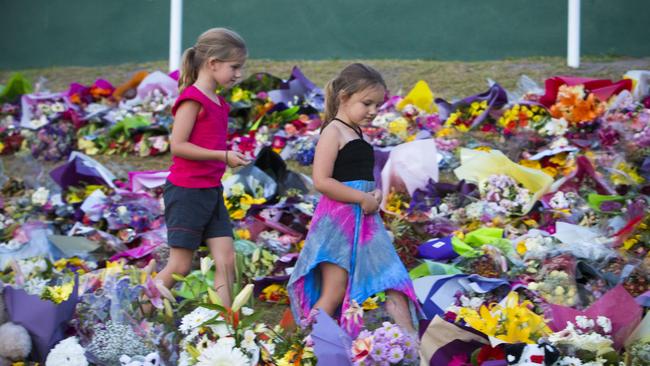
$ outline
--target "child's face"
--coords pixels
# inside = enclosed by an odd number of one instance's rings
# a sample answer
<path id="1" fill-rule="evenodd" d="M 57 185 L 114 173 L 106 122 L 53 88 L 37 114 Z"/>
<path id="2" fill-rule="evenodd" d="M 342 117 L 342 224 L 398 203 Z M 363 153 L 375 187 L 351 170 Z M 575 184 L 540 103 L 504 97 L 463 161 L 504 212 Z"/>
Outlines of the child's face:
<path id="1" fill-rule="evenodd" d="M 229 88 L 236 84 L 241 79 L 245 60 L 223 61 L 213 59 L 210 63 L 210 68 L 212 76 L 219 85 L 225 88 Z"/>
<path id="2" fill-rule="evenodd" d="M 360 125 L 365 125 L 371 122 L 376 117 L 378 109 L 384 102 L 385 89 L 380 85 L 372 86 L 353 94 L 350 97 L 342 96 L 339 111 L 347 121 Z"/>

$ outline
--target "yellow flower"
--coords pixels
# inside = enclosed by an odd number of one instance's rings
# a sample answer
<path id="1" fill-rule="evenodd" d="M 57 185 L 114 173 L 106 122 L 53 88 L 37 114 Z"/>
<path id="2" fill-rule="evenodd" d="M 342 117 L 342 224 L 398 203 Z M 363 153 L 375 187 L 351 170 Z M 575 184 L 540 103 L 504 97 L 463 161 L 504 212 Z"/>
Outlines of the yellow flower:
<path id="1" fill-rule="evenodd" d="M 554 177 L 556 176 L 558 172 L 557 169 L 551 166 L 547 166 L 542 169 L 543 172 L 552 177 Z"/>
<path id="2" fill-rule="evenodd" d="M 525 167 L 541 170 L 541 165 L 539 161 L 537 160 L 529 160 L 523 159 L 521 160 L 520 160 L 519 164 Z"/>
<path id="3" fill-rule="evenodd" d="M 233 102 L 237 102 L 241 100 L 245 97 L 245 94 L 244 90 L 238 87 L 234 87 L 231 96 L 231 101 Z"/>
<path id="4" fill-rule="evenodd" d="M 407 132 L 409 123 L 408 122 L 405 118 L 401 117 L 394 120 L 389 123 L 388 128 L 389 132 L 395 135 L 397 135 L 401 137 L 405 137 Z"/>
<path id="5" fill-rule="evenodd" d="M 73 283 L 69 282 L 60 286 L 47 286 L 44 292 L 44 298 L 48 299 L 57 304 L 67 300 L 72 293 L 73 289 Z"/>
<path id="6" fill-rule="evenodd" d="M 230 214 L 231 218 L 235 220 L 240 220 L 244 218 L 246 213 L 247 212 L 241 209 L 238 209 L 236 210 Z"/>
<path id="7" fill-rule="evenodd" d="M 480 147 L 476 147 L 474 150 L 480 151 L 489 152 L 492 150 L 489 146 L 478 146 Z"/>
<path id="8" fill-rule="evenodd" d="M 538 224 L 536 220 L 532 219 L 527 219 L 522 222 L 529 227 L 537 227 Z"/>
<path id="9" fill-rule="evenodd" d="M 568 154 L 566 153 L 561 153 L 555 155 L 549 159 L 550 162 L 560 166 L 564 166 L 566 162 Z"/>
<path id="10" fill-rule="evenodd" d="M 118 260 L 113 262 L 109 261 L 106 262 L 106 265 L 103 276 L 113 276 L 122 273 L 124 269 L 124 264 L 122 261 Z"/>
<path id="11" fill-rule="evenodd" d="M 505 299 L 504 306 L 494 303 L 488 307 L 484 305 L 477 311 L 470 308 L 461 308 L 458 314 L 457 320 L 463 320 L 469 325 L 475 329 L 480 331 L 487 335 L 492 336 L 510 343 L 524 342 L 529 344 L 534 343 L 540 337 L 550 334 L 552 332 L 545 323 L 544 318 L 538 315 L 531 310 L 533 304 L 529 301 L 519 302 L 519 295 L 515 292 L 510 292 Z"/>
<path id="12" fill-rule="evenodd" d="M 620 162 L 615 168 L 621 172 L 621 174 L 612 174 L 612 180 L 615 184 L 619 185 L 634 184 L 634 183 L 638 184 L 643 183 L 645 179 L 638 174 L 636 168 L 630 165 L 625 162 Z"/>
<path id="13" fill-rule="evenodd" d="M 386 207 L 387 210 L 400 215 L 403 209 L 407 209 L 409 207 L 409 203 L 402 201 L 400 194 L 396 193 L 395 191 L 391 191 L 388 196 Z"/>
<path id="14" fill-rule="evenodd" d="M 240 239 L 246 240 L 250 239 L 250 232 L 248 229 L 244 228 L 240 229 L 235 230 L 235 232 L 236 236 Z"/>
<path id="15" fill-rule="evenodd" d="M 631 249 L 634 245 L 638 243 L 638 241 L 637 239 L 633 237 L 634 238 L 630 238 L 624 241 L 623 246 L 624 249 L 627 250 Z"/>
<path id="16" fill-rule="evenodd" d="M 448 136 L 452 134 L 453 133 L 453 129 L 446 127 L 448 128 L 443 128 L 438 131 L 437 130 L 436 136 L 440 138 Z"/>
<path id="17" fill-rule="evenodd" d="M 243 194 L 240 199 L 240 206 L 244 206 L 251 207 L 249 206 L 253 204 L 253 197 L 248 194 Z"/>
<path id="18" fill-rule="evenodd" d="M 77 143 L 78 147 L 79 150 L 84 151 L 85 154 L 90 155 L 95 155 L 99 153 L 99 150 L 93 141 L 85 139 L 86 138 L 80 138 Z"/>
<path id="19" fill-rule="evenodd" d="M 520 255 L 524 255 L 527 251 L 527 247 L 525 243 L 525 241 L 521 241 L 517 243 L 516 248 L 516 252 Z"/>
<path id="20" fill-rule="evenodd" d="M 377 300 L 376 297 L 369 297 L 362 303 L 362 307 L 364 311 L 373 310 L 378 308 Z"/>
<path id="21" fill-rule="evenodd" d="M 0 143 L 0 153 L 2 153 L 5 147 L 5 146 L 1 141 Z"/>
<path id="22" fill-rule="evenodd" d="M 478 311 L 468 308 L 461 308 L 458 314 L 457 320 L 462 319 L 471 327 L 487 335 L 495 336 L 497 330 L 498 318 L 492 314 L 488 308 L 483 304 Z"/>

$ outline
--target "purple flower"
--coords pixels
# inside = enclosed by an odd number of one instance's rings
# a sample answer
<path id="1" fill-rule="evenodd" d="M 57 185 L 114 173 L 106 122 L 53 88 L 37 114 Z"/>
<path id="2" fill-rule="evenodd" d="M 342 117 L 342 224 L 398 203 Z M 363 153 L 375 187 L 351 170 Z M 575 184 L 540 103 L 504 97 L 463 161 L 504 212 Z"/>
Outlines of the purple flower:
<path id="1" fill-rule="evenodd" d="M 399 347 L 394 347 L 390 349 L 388 357 L 388 361 L 392 364 L 395 364 L 399 362 L 404 358 L 404 354 L 403 350 Z"/>

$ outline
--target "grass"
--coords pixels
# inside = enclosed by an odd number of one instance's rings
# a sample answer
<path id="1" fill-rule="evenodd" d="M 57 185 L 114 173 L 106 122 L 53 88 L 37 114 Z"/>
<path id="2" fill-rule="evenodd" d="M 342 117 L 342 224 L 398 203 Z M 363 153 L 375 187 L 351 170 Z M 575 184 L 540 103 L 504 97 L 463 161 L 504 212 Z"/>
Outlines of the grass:
<path id="1" fill-rule="evenodd" d="M 567 68 L 564 57 L 538 57 L 478 62 L 419 60 L 297 60 L 288 61 L 252 60 L 247 61 L 247 72 L 265 71 L 283 78 L 288 77 L 293 66 L 298 65 L 307 77 L 321 87 L 348 63 L 358 61 L 370 64 L 375 67 L 383 74 L 392 93 L 405 92 L 419 80 L 426 81 L 438 97 L 453 98 L 468 96 L 485 90 L 487 78 L 497 81 L 507 89 L 514 88 L 519 77 L 524 74 L 541 84 L 544 79 L 556 75 L 572 75 L 589 77 L 619 79 L 629 69 L 650 69 L 650 58 L 626 58 L 610 56 L 584 57 L 580 69 Z M 18 70 L 35 82 L 42 77 L 47 80 L 45 86 L 54 91 L 66 90 L 71 82 L 89 84 L 98 78 L 104 78 L 117 85 L 127 80 L 135 72 L 141 70 L 166 70 L 166 62 L 160 61 L 146 63 L 91 67 L 64 67 Z M 0 70 L 0 84 L 4 83 L 13 70 Z"/>

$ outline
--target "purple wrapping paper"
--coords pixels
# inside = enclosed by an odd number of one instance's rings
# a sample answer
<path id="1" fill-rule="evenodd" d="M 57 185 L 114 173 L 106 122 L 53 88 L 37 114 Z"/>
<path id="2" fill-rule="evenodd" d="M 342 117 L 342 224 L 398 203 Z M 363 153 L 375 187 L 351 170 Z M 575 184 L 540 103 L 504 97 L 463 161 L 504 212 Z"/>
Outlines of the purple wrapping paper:
<path id="1" fill-rule="evenodd" d="M 100 171 L 94 167 L 90 161 L 84 161 L 83 157 L 78 155 L 71 159 L 67 162 L 51 171 L 50 175 L 55 182 L 64 190 L 71 186 L 77 186 L 81 182 L 85 182 L 89 184 L 93 184 L 113 186 L 113 182 L 107 182 Z"/>
<path id="2" fill-rule="evenodd" d="M 508 101 L 506 92 L 499 84 L 495 83 L 486 92 L 465 98 L 459 101 L 452 103 L 450 103 L 441 98 L 436 98 L 435 101 L 439 108 L 439 112 L 441 120 L 446 120 L 448 116 L 462 106 L 468 106 L 475 101 L 479 102 L 484 101 L 488 101 L 488 107 L 480 116 L 476 117 L 472 124 L 471 128 L 474 128 L 479 125 L 487 116 L 492 109 L 502 108 Z"/>
<path id="3" fill-rule="evenodd" d="M 352 344 L 352 340 L 346 332 L 341 328 L 337 324 L 327 313 L 320 310 L 316 316 L 316 323 L 314 324 L 311 336 L 314 342 L 314 352 L 319 360 L 326 360 L 326 364 L 330 365 L 345 366 L 351 366 L 350 353 Z"/>
<path id="4" fill-rule="evenodd" d="M 458 257 L 458 254 L 453 250 L 452 241 L 452 235 L 444 238 L 431 240 L 423 244 L 418 247 L 418 257 L 432 260 L 441 261 L 452 259 Z"/>
<path id="5" fill-rule="evenodd" d="M 33 346 L 31 358 L 40 362 L 44 362 L 50 350 L 60 341 L 65 338 L 65 331 L 74 313 L 78 298 L 78 278 L 75 278 L 75 283 L 73 291 L 68 300 L 57 305 L 49 300 L 43 300 L 37 295 L 27 294 L 24 290 L 6 286 L 3 293 L 6 308 L 11 322 L 21 325 L 26 328 L 32 338 Z"/>
<path id="6" fill-rule="evenodd" d="M 269 98 L 276 104 L 283 103 L 286 105 L 292 105 L 296 98 L 305 100 L 316 109 L 322 109 L 324 101 L 324 96 L 323 91 L 319 88 L 304 75 L 297 66 L 294 66 L 289 80 L 282 83 L 279 89 L 270 91 L 268 93 Z"/>

